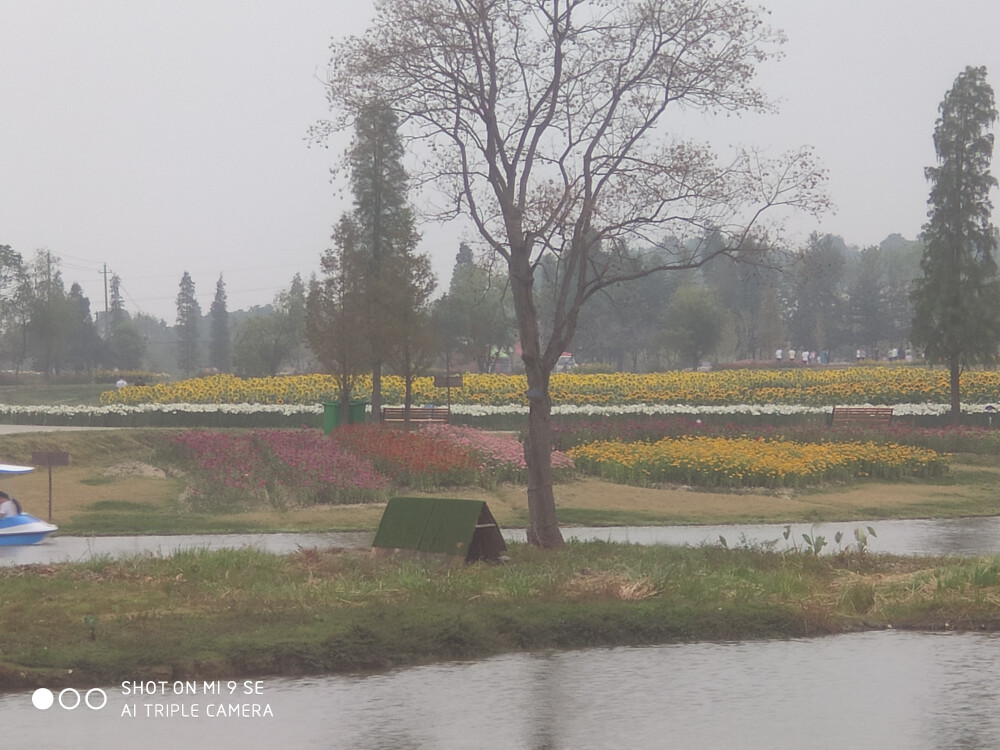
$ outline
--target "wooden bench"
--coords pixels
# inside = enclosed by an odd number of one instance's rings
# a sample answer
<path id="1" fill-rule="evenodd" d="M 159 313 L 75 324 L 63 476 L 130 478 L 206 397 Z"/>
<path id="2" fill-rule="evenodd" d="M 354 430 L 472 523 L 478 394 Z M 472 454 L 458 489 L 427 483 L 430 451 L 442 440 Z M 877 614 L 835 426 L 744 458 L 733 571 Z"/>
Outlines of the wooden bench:
<path id="1" fill-rule="evenodd" d="M 446 407 L 426 407 L 411 407 L 409 411 L 409 424 L 416 424 L 441 423 L 446 424 L 450 422 L 450 409 Z M 388 425 L 406 425 L 406 409 L 402 407 L 382 407 L 381 422 Z"/>
<path id="2" fill-rule="evenodd" d="M 834 406 L 830 421 L 831 426 L 852 425 L 870 426 L 887 425 L 892 421 L 893 407 L 860 407 Z"/>

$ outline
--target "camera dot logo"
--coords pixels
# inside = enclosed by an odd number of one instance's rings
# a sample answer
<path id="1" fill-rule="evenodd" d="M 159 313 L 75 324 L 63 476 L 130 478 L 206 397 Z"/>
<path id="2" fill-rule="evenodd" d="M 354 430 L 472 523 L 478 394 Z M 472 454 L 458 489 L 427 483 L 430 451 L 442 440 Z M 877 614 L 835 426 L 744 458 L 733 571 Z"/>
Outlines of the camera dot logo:
<path id="1" fill-rule="evenodd" d="M 83 695 L 78 691 L 72 688 L 65 688 L 58 694 L 58 702 L 61 708 L 71 710 L 75 709 L 83 703 L 89 708 L 95 710 L 103 709 L 107 702 L 107 694 L 101 688 L 92 688 Z M 32 703 L 37 709 L 47 710 L 54 704 L 56 698 L 52 691 L 46 688 L 39 688 L 32 693 Z"/>
<path id="2" fill-rule="evenodd" d="M 45 710 L 51 707 L 54 701 L 54 696 L 51 690 L 44 688 L 40 688 L 35 690 L 32 696 L 32 704 L 38 709 Z"/>

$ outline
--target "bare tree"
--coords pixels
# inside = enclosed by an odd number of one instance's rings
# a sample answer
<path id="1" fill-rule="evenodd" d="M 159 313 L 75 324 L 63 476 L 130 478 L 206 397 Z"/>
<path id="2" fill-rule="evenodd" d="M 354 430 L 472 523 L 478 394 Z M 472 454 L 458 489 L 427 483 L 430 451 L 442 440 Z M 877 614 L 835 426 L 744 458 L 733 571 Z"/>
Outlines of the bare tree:
<path id="1" fill-rule="evenodd" d="M 350 126 L 351 115 L 377 99 L 396 110 L 405 136 L 423 141 L 424 165 L 413 175 L 435 185 L 449 201 L 439 216 L 467 214 L 486 243 L 506 261 L 528 383 L 529 423 L 525 452 L 528 465 L 529 540 L 544 547 L 561 546 L 551 475 L 549 376 L 557 360 L 572 340 L 581 306 L 602 288 L 659 271 L 697 267 L 716 254 L 740 255 L 746 246 L 762 247 L 761 216 L 779 206 L 817 210 L 824 208 L 823 180 L 807 149 L 772 162 L 749 150 L 723 164 L 708 147 L 664 137 L 665 114 L 684 109 L 709 112 L 764 111 L 770 104 L 753 85 L 756 65 L 774 55 L 782 37 L 764 26 L 758 10 L 736 0 L 381 0 L 367 34 L 334 43 L 327 92 L 338 117 L 317 127 L 317 137 Z M 557 268 L 558 293 L 549 319 L 541 322 L 533 288 L 534 273 L 543 261 Z M 643 263 L 631 249 L 672 238 L 669 261 L 653 265 Z M 728 239 L 720 248 L 707 250 L 700 238 L 717 231 Z"/>

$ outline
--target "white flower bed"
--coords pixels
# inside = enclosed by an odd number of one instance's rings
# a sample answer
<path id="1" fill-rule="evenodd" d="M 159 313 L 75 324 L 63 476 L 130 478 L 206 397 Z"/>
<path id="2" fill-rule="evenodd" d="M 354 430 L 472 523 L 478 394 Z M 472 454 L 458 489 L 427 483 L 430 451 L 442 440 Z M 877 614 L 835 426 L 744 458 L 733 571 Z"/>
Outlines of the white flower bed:
<path id="1" fill-rule="evenodd" d="M 258 413 L 277 414 L 285 416 L 322 414 L 323 409 L 322 405 L 277 405 L 255 404 L 153 404 L 90 406 L 26 406 L 0 405 L 0 414 L 23 415 L 35 414 L 61 416 L 92 416 L 150 414 L 177 414 L 181 413 L 200 414 L 254 414 Z"/>
<path id="2" fill-rule="evenodd" d="M 262 404 L 190 404 L 184 403 L 94 406 L 28 406 L 0 405 L 0 422 L 56 424 L 115 422 L 144 417 L 191 416 L 250 417 L 254 415 L 272 415 L 278 418 L 314 417 L 324 414 L 323 404 L 266 405 Z M 559 405 L 552 407 L 555 415 L 607 416 L 620 415 L 732 415 L 765 416 L 821 415 L 831 413 L 832 406 L 757 405 L 699 406 L 653 404 L 634 404 L 615 406 L 597 406 Z M 451 409 L 455 415 L 478 417 L 505 415 L 527 415 L 529 407 L 520 405 L 486 406 L 454 404 Z M 950 412 L 949 404 L 892 404 L 895 416 L 942 416 Z M 998 410 L 995 406 L 984 404 L 962 404 L 962 413 L 973 414 L 991 413 Z"/>
<path id="3" fill-rule="evenodd" d="M 736 405 L 704 406 L 649 404 L 632 404 L 615 406 L 573 405 L 557 405 L 552 408 L 553 414 L 597 416 L 624 415 L 755 415 L 766 416 L 775 415 L 782 416 L 789 415 L 830 414 L 833 406 L 767 405 Z M 528 414 L 528 407 L 516 405 L 498 406 L 452 405 L 452 413 L 473 416 L 487 416 L 505 414 Z M 893 404 L 894 416 L 940 416 L 950 412 L 950 404 Z M 998 409 L 994 405 L 962 403 L 962 412 L 970 414 L 987 413 Z M 852 404 L 852 406 L 876 406 L 872 404 Z"/>

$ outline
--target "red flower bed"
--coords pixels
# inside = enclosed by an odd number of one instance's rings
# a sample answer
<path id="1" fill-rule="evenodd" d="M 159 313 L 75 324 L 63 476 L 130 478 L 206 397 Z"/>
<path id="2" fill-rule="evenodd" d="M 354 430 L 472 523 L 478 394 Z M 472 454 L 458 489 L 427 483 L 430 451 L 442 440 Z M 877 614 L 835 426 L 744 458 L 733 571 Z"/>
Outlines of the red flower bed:
<path id="1" fill-rule="evenodd" d="M 438 486 L 476 484 L 479 462 L 473 451 L 444 439 L 415 432 L 387 429 L 373 425 L 347 425 L 339 428 L 330 436 L 341 448 L 369 459 L 377 469 L 391 476 L 398 484 L 410 487 L 428 489 Z"/>
<path id="2" fill-rule="evenodd" d="M 385 499 L 391 487 L 391 480 L 377 471 L 368 460 L 353 452 L 346 451 L 317 431 L 268 430 L 243 433 L 192 431 L 173 436 L 170 440 L 183 449 L 193 464 L 194 483 L 192 500 L 201 507 L 221 509 L 265 503 L 277 506 L 290 501 L 305 504 L 366 502 Z"/>

